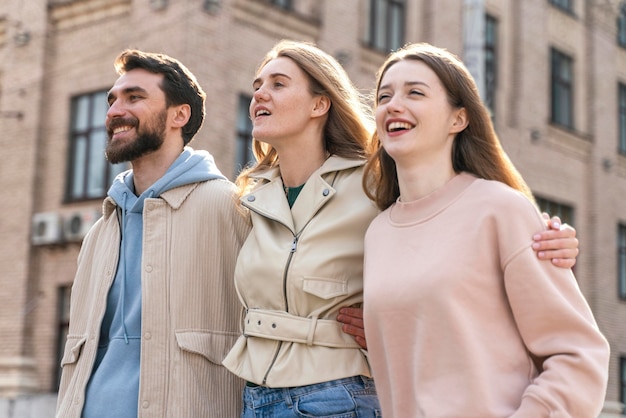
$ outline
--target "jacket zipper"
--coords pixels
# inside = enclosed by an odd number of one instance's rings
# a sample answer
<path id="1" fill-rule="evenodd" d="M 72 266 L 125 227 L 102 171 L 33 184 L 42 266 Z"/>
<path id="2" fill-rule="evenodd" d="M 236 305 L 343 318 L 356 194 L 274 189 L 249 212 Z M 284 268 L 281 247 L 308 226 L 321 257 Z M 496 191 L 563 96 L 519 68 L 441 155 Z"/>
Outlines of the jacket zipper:
<path id="1" fill-rule="evenodd" d="M 287 295 L 287 285 L 288 269 L 290 265 L 293 255 L 297 251 L 298 237 L 299 236 L 295 235 L 292 243 L 290 253 L 284 270 L 283 277 L 283 293 L 285 304 L 285 312 L 288 312 L 289 305 Z M 269 365 L 263 378 L 262 384 L 265 385 L 269 374 L 275 363 L 278 355 L 282 346 L 283 342 L 279 341 L 278 345 L 275 351 L 273 358 Z"/>

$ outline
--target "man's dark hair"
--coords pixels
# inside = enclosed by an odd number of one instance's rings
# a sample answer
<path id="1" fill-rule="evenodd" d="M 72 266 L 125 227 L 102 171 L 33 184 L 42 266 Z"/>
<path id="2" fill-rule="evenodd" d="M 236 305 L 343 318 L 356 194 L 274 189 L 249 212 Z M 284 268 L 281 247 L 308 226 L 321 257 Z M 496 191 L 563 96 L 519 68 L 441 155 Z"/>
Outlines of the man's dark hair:
<path id="1" fill-rule="evenodd" d="M 120 75 L 137 68 L 145 70 L 155 74 L 163 74 L 163 81 L 160 87 L 164 93 L 167 107 L 174 105 L 188 104 L 191 108 L 191 115 L 189 120 L 182 130 L 182 137 L 185 145 L 191 141 L 202 125 L 205 115 L 205 101 L 206 95 L 192 73 L 179 61 L 164 54 L 152 53 L 129 49 L 122 52 L 116 59 L 114 64 L 116 71 Z"/>

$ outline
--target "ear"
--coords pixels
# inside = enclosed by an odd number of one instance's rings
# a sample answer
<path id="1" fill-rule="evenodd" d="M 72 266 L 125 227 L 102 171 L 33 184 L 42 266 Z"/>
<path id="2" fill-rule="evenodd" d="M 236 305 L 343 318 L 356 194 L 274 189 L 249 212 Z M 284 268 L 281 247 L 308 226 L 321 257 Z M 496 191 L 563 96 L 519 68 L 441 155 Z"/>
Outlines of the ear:
<path id="1" fill-rule="evenodd" d="M 182 104 L 184 105 L 172 106 L 168 111 L 172 118 L 172 123 L 175 128 L 181 128 L 186 125 L 189 120 L 191 116 L 191 107 L 187 104 Z"/>
<path id="2" fill-rule="evenodd" d="M 464 107 L 454 111 L 453 118 L 453 122 L 449 133 L 456 134 L 461 132 L 468 126 L 469 122 L 466 109 Z"/>
<path id="3" fill-rule="evenodd" d="M 325 115 L 330 110 L 331 104 L 330 99 L 326 96 L 321 95 L 314 98 L 314 106 L 312 112 L 312 117 L 319 117 Z"/>

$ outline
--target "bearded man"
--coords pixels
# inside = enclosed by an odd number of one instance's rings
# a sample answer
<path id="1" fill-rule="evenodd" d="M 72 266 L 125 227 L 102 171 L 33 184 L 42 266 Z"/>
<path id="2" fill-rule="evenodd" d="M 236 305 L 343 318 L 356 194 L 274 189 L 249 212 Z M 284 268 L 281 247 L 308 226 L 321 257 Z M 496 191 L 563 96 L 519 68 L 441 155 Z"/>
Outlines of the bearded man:
<path id="1" fill-rule="evenodd" d="M 164 55 L 127 49 L 116 58 L 115 65 L 119 77 L 108 94 L 106 157 L 111 163 L 130 162 L 132 169 L 120 174 L 113 183 L 103 204 L 103 216 L 85 237 L 78 259 L 78 266 L 72 290 L 70 324 L 62 364 L 63 370 L 57 408 L 57 417 L 180 417 L 237 416 L 241 408 L 240 397 L 243 382 L 223 368 L 221 362 L 237 337 L 239 329 L 240 308 L 232 281 L 237 254 L 250 227 L 234 203 L 234 186 L 219 172 L 209 152 L 192 150 L 188 145 L 204 121 L 206 95 L 191 72 L 177 60 Z"/>

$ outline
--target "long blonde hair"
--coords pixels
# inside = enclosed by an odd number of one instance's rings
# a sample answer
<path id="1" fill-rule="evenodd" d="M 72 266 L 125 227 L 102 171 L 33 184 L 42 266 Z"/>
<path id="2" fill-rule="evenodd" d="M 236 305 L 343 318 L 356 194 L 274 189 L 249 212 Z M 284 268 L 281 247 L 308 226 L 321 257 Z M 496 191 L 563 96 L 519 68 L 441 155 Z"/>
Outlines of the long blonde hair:
<path id="1" fill-rule="evenodd" d="M 468 172 L 480 178 L 500 181 L 523 193 L 534 202 L 531 191 L 504 151 L 494 129 L 489 112 L 481 100 L 475 81 L 463 63 L 458 57 L 446 50 L 426 43 L 417 43 L 408 45 L 390 54 L 377 73 L 376 94 L 377 98 L 382 78 L 391 66 L 403 60 L 417 60 L 423 62 L 436 74 L 446 91 L 449 103 L 454 108 L 465 108 L 469 122 L 468 126 L 455 137 L 452 148 L 452 162 L 455 172 Z M 363 183 L 366 194 L 375 202 L 379 209 L 384 210 L 394 203 L 400 195 L 395 162 L 386 152 L 382 146 L 378 134 L 374 133 L 372 140 L 373 152 L 365 168 Z"/>
<path id="2" fill-rule="evenodd" d="M 281 40 L 266 55 L 257 69 L 257 73 L 269 62 L 279 57 L 286 57 L 292 60 L 306 75 L 309 80 L 310 93 L 315 96 L 325 96 L 330 99 L 331 104 L 324 130 L 324 146 L 327 153 L 347 158 L 369 158 L 369 142 L 373 128 L 373 124 L 370 110 L 343 68 L 334 58 L 311 43 L 286 40 Z M 279 161 L 276 150 L 270 145 L 253 138 L 253 151 L 257 161 L 255 165 L 241 172 L 236 180 L 240 195 L 246 193 L 253 185 L 252 175 L 278 165 Z"/>

